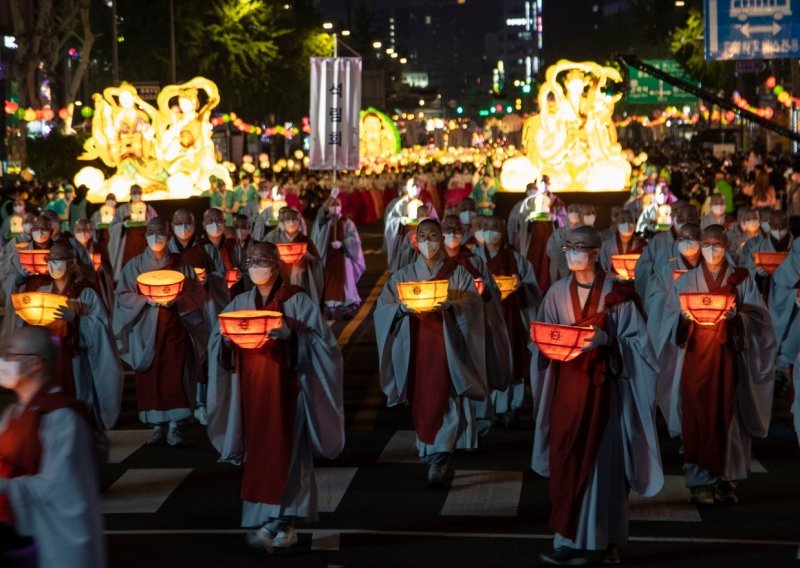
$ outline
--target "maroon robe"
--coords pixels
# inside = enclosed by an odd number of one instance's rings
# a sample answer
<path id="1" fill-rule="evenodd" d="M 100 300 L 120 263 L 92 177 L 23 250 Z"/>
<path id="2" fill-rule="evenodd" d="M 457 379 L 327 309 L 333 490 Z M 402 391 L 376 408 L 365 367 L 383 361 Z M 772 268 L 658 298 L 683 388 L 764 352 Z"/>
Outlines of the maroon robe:
<path id="1" fill-rule="evenodd" d="M 546 252 L 547 242 L 554 231 L 552 221 L 532 221 L 527 223 L 530 230 L 530 238 L 526 255 L 527 260 L 531 263 L 539 286 L 543 294 L 547 291 L 550 285 L 550 276 L 549 272 L 550 260 Z"/>
<path id="2" fill-rule="evenodd" d="M 324 301 L 344 302 L 345 298 L 346 268 L 346 255 L 344 244 L 338 249 L 334 249 L 331 244 L 335 241 L 342 241 L 344 233 L 344 220 L 340 216 L 335 223 L 328 223 L 329 238 L 324 271 Z"/>
<path id="3" fill-rule="evenodd" d="M 122 266 L 124 266 L 133 258 L 141 254 L 147 247 L 146 234 L 146 226 L 136 226 L 132 227 L 123 227 L 125 238 L 125 244 L 123 253 Z"/>

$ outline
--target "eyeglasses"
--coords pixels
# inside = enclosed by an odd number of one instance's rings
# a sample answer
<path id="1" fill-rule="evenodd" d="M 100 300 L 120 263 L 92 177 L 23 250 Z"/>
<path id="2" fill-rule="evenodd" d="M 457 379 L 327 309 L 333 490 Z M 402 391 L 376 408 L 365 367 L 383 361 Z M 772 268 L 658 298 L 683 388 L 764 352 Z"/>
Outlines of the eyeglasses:
<path id="1" fill-rule="evenodd" d="M 248 269 L 253 266 L 264 268 L 268 268 L 273 267 L 277 264 L 274 260 L 261 258 L 248 258 L 244 264 L 244 268 Z"/>
<path id="2" fill-rule="evenodd" d="M 582 253 L 586 252 L 590 252 L 597 249 L 597 247 L 592 247 L 578 244 L 578 245 L 567 244 L 562 247 L 562 251 L 566 253 L 571 253 L 578 252 Z"/>
<path id="3" fill-rule="evenodd" d="M 727 248 L 727 246 L 723 244 L 717 243 L 713 243 L 703 242 L 702 247 L 705 248 L 712 248 L 717 251 L 725 251 Z"/>

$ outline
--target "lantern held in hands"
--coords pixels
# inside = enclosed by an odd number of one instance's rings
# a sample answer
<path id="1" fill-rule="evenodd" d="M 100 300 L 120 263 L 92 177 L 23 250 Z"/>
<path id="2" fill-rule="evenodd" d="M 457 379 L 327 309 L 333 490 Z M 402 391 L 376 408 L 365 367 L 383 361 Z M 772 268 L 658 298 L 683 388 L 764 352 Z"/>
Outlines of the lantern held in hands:
<path id="1" fill-rule="evenodd" d="M 307 252 L 307 243 L 303 242 L 299 243 L 281 243 L 276 245 L 279 253 L 281 262 L 288 265 L 296 264 Z"/>
<path id="2" fill-rule="evenodd" d="M 563 362 L 568 362 L 579 356 L 586 345 L 585 340 L 589 339 L 596 333 L 592 327 L 573 326 L 540 322 L 531 322 L 530 327 L 531 339 L 537 346 L 541 353 L 551 360 Z"/>
<path id="3" fill-rule="evenodd" d="M 695 293 L 681 293 L 679 296 L 681 309 L 690 315 L 693 321 L 705 326 L 713 326 L 722 320 L 727 312 L 735 306 L 736 298 L 735 294 L 719 293 L 693 292 Z"/>
<path id="4" fill-rule="evenodd" d="M 680 276 L 688 272 L 688 270 L 684 269 L 675 269 L 677 270 L 673 270 L 673 280 L 676 281 L 680 278 Z"/>
<path id="5" fill-rule="evenodd" d="M 60 307 L 67 307 L 67 296 L 43 292 L 25 292 L 21 293 L 12 294 L 11 298 L 14 309 L 18 316 L 28 324 L 36 326 L 47 326 L 51 324 L 56 320 L 55 315 L 56 310 Z"/>
<path id="6" fill-rule="evenodd" d="M 505 300 L 511 294 L 519 287 L 519 280 L 516 274 L 509 276 L 494 276 L 495 281 L 501 293 L 501 300 Z"/>
<path id="7" fill-rule="evenodd" d="M 147 208 L 146 204 L 142 201 L 140 201 L 131 203 L 130 208 L 130 222 L 134 224 L 146 223 L 146 214 Z"/>
<path id="8" fill-rule="evenodd" d="M 95 272 L 99 271 L 102 266 L 102 257 L 100 252 L 92 252 L 91 255 L 92 262 Z"/>
<path id="9" fill-rule="evenodd" d="M 485 284 L 483 279 L 481 278 L 474 278 L 474 280 L 475 286 L 479 295 L 482 295 L 485 288 Z"/>
<path id="10" fill-rule="evenodd" d="M 763 270 L 771 276 L 780 265 L 788 256 L 789 252 L 780 252 L 760 251 L 758 252 L 754 252 L 754 261 L 758 268 Z"/>
<path id="11" fill-rule="evenodd" d="M 237 283 L 241 275 L 240 271 L 236 268 L 231 268 L 226 271 L 226 283 L 228 288 L 230 288 Z"/>
<path id="12" fill-rule="evenodd" d="M 49 250 L 32 249 L 26 249 L 24 250 L 19 250 L 18 252 L 20 264 L 31 274 L 37 274 L 41 275 L 48 274 L 48 268 L 47 259 L 50 252 Z"/>
<path id="13" fill-rule="evenodd" d="M 137 278 L 137 282 L 140 293 L 152 301 L 160 305 L 165 305 L 174 301 L 182 291 L 185 280 L 184 274 L 178 271 L 172 270 L 156 270 L 140 274 Z"/>
<path id="14" fill-rule="evenodd" d="M 206 269 L 201 267 L 195 267 L 194 270 L 197 280 L 201 282 L 201 283 L 205 283 L 206 279 Z"/>
<path id="15" fill-rule="evenodd" d="M 281 327 L 282 323 L 282 313 L 274 311 L 252 310 L 243 310 L 218 314 L 221 333 L 239 347 L 243 349 L 260 349 L 268 340 L 268 333 L 273 329 Z"/>
<path id="16" fill-rule="evenodd" d="M 408 282 L 397 282 L 397 291 L 400 301 L 410 310 L 416 312 L 429 312 L 447 299 L 449 286 L 449 280 L 430 280 L 432 281 Z"/>
<path id="17" fill-rule="evenodd" d="M 636 254 L 622 254 L 612 255 L 611 260 L 613 269 L 622 280 L 635 280 L 635 268 L 641 254 Z"/>

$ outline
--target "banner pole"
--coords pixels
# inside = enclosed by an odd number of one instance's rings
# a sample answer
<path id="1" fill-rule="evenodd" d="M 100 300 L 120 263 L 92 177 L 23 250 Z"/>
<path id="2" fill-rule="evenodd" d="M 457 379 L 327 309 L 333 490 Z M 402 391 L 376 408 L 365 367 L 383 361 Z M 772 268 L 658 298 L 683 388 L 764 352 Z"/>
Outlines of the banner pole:
<path id="1" fill-rule="evenodd" d="M 333 45 L 334 59 L 338 58 L 338 34 L 334 32 L 333 37 Z M 337 171 L 334 163 L 333 176 L 333 185 L 332 189 L 336 189 L 337 177 Z"/>

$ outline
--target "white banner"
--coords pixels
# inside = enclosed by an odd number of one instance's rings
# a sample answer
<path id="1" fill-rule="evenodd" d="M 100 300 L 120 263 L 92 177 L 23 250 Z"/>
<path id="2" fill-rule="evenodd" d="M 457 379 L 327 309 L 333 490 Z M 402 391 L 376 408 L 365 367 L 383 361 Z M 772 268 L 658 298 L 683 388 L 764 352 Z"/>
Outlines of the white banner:
<path id="1" fill-rule="evenodd" d="M 361 77 L 362 59 L 358 57 L 339 57 L 335 58 L 311 58 L 310 123 L 311 128 L 310 143 L 310 170 L 353 170 L 360 166 L 359 128 L 361 105 Z"/>

